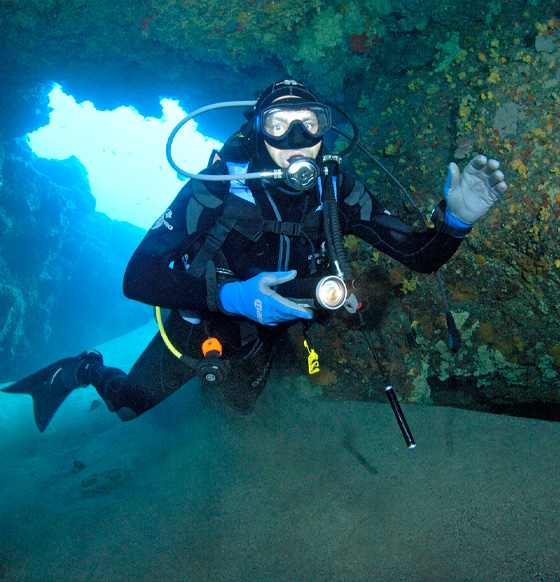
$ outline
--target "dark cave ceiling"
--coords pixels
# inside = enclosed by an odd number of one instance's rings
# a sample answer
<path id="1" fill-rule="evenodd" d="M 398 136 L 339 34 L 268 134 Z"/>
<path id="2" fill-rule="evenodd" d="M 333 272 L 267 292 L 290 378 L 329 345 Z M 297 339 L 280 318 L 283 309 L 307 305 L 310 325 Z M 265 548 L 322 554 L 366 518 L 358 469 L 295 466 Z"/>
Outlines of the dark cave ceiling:
<path id="1" fill-rule="evenodd" d="M 279 78 L 291 76 L 305 80 L 318 91 L 338 101 L 358 101 L 357 87 L 366 79 L 382 73 L 398 75 L 430 65 L 437 42 L 459 26 L 472 23 L 473 34 L 488 15 L 488 3 L 478 0 L 462 5 L 430 0 L 385 0 L 353 2 L 328 2 L 321 0 L 134 0 L 123 2 L 108 0 L 4 0 L 0 5 L 0 71 L 3 81 L 0 91 L 0 130 L 6 138 L 22 135 L 47 122 L 45 93 L 55 81 L 79 101 L 90 100 L 99 109 L 111 109 L 123 105 L 133 106 L 143 115 L 160 116 L 160 97 L 177 98 L 188 111 L 209 102 L 254 98 L 256 92 Z M 234 129 L 222 118 L 218 125 L 206 128 L 209 134 L 222 139 Z"/>

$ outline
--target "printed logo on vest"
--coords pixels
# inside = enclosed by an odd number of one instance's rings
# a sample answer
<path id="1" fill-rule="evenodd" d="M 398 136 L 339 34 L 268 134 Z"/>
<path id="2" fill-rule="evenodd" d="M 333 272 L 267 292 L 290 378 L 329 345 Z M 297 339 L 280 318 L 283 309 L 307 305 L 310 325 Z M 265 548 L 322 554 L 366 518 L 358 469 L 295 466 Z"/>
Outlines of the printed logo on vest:
<path id="1" fill-rule="evenodd" d="M 152 230 L 162 227 L 160 226 L 165 226 L 169 231 L 173 230 L 173 226 L 165 219 L 171 219 L 172 217 L 172 211 L 169 209 L 164 212 L 164 213 L 154 224 L 151 228 Z"/>

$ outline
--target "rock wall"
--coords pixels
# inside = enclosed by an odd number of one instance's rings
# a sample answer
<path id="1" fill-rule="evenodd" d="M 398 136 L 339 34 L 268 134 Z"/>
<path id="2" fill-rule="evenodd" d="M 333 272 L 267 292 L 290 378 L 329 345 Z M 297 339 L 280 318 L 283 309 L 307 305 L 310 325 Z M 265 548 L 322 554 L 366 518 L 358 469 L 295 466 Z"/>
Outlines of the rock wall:
<path id="1" fill-rule="evenodd" d="M 411 190 L 426 217 L 440 198 L 447 164 L 454 159 L 461 165 L 477 151 L 501 159 L 510 184 L 509 192 L 475 228 L 454 258 L 443 270 L 451 306 L 463 336 L 463 348 L 455 355 L 445 348 L 445 321 L 436 279 L 410 273 L 354 241 L 347 242 L 357 272 L 365 282 L 372 307 L 367 318 L 383 340 L 378 344 L 398 392 L 408 401 L 437 403 L 448 400 L 469 407 L 543 402 L 552 411 L 560 402 L 560 352 L 558 330 L 560 295 L 560 260 L 557 249 L 560 230 L 559 157 L 560 0 L 478 0 L 460 3 L 437 0 L 362 0 L 354 2 L 310 0 L 137 0 L 116 4 L 107 0 L 45 0 L 41 3 L 12 0 L 0 4 L 0 71 L 5 81 L 0 87 L 0 130 L 5 137 L 20 136 L 46 122 L 45 92 L 54 80 L 79 99 L 91 99 L 99 108 L 133 104 L 143 114 L 158 114 L 160 96 L 179 98 L 187 109 L 214 101 L 250 98 L 271 81 L 288 75 L 300 78 L 344 107 L 358 123 L 362 142 Z M 342 315 L 328 330 L 318 330 L 318 348 L 329 354 L 331 373 L 324 378 L 323 394 L 335 398 L 373 398 L 380 380 L 364 339 Z M 414 223 L 415 216 L 399 189 L 367 157 L 354 156 L 346 160 L 392 210 Z M 201 118 L 202 129 L 222 139 L 236 128 L 224 117 Z"/>
<path id="2" fill-rule="evenodd" d="M 388 309 L 381 328 L 387 344 L 395 349 L 390 350 L 397 380 L 410 401 L 452 403 L 485 410 L 513 410 L 519 403 L 536 410 L 541 417 L 560 419 L 560 348 L 558 328 L 560 303 L 560 262 L 558 258 L 560 223 L 558 113 L 560 19 L 556 2 L 537 14 L 530 3 L 495 3 L 474 28 L 455 23 L 445 42 L 435 44 L 436 53 L 428 68 L 408 71 L 402 79 L 378 76 L 374 96 L 362 86 L 357 118 L 365 131 L 362 139 L 410 188 L 426 214 L 438 201 L 445 176 L 444 168 L 452 159 L 460 164 L 478 152 L 501 160 L 510 186 L 508 193 L 475 228 L 443 271 L 451 304 L 463 337 L 463 347 L 456 355 L 447 350 L 443 306 L 435 279 L 410 273 L 355 245 L 356 268 L 370 272 L 381 265 L 388 284 L 396 291 L 394 307 Z M 393 184 L 383 190 L 384 176 L 357 160 L 353 167 L 403 218 L 415 219 Z M 405 341 L 405 330 L 413 331 L 414 343 Z M 405 321 L 396 312 L 399 307 L 407 314 Z M 369 79 L 364 86 L 374 86 Z"/>
<path id="3" fill-rule="evenodd" d="M 151 309 L 125 299 L 122 294 L 122 277 L 127 261 L 144 234 L 143 230 L 129 224 L 110 220 L 106 215 L 95 212 L 95 200 L 91 193 L 85 169 L 75 157 L 62 161 L 38 159 L 21 139 L 1 143 L 0 163 L 0 382 L 14 380 L 55 359 L 69 356 L 138 327 L 150 317 Z"/>

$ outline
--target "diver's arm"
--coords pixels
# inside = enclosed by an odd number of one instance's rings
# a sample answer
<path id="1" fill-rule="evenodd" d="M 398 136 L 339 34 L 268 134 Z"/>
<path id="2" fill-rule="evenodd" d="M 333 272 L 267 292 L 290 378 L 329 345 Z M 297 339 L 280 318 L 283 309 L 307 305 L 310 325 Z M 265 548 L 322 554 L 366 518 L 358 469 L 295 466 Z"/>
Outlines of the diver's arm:
<path id="1" fill-rule="evenodd" d="M 432 273 L 436 271 L 451 258 L 459 247 L 463 239 L 453 237 L 434 228 L 419 232 L 414 231 L 408 227 L 400 220 L 392 216 L 377 215 L 368 224 L 360 223 L 354 225 L 350 232 L 406 266 L 418 272 L 425 273 Z"/>
<path id="2" fill-rule="evenodd" d="M 342 208 L 345 213 L 348 232 L 356 235 L 383 251 L 403 264 L 419 272 L 434 272 L 452 256 L 459 246 L 461 241 L 470 231 L 476 221 L 485 215 L 507 190 L 507 184 L 499 162 L 481 155 L 473 158 L 462 173 L 455 163 L 450 163 L 448 177 L 444 187 L 445 200 L 435 210 L 431 216 L 436 228 L 417 233 L 383 210 L 372 195 L 360 183 L 352 182 L 352 189 L 345 185 L 349 195 L 343 198 Z"/>
<path id="3" fill-rule="evenodd" d="M 171 268 L 172 262 L 180 260 L 194 240 L 195 235 L 187 236 L 185 216 L 187 200 L 190 193 L 190 187 L 188 183 L 181 191 L 169 207 L 148 232 L 132 256 L 125 272 L 123 283 L 123 290 L 126 297 L 151 305 L 172 309 L 187 309 L 208 310 L 205 278 L 191 277 L 183 268 Z"/>
<path id="4" fill-rule="evenodd" d="M 433 273 L 451 258 L 461 244 L 462 238 L 456 238 L 439 229 L 431 228 L 421 232 L 416 232 L 402 221 L 388 213 L 362 184 L 348 178 L 343 185 L 340 207 L 342 227 L 344 234 L 353 234 L 406 266 L 423 273 Z"/>

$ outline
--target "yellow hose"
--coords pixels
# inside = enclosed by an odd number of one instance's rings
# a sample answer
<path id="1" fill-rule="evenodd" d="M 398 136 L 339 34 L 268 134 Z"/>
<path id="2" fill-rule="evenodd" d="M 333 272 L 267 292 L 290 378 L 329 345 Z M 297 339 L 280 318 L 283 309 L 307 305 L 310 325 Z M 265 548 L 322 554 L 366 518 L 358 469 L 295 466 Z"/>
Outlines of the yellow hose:
<path id="1" fill-rule="evenodd" d="M 163 340 L 168 348 L 177 358 L 181 359 L 182 355 L 175 347 L 170 341 L 164 328 L 161 316 L 161 308 L 158 306 L 155 307 L 156 318 L 161 336 Z"/>

